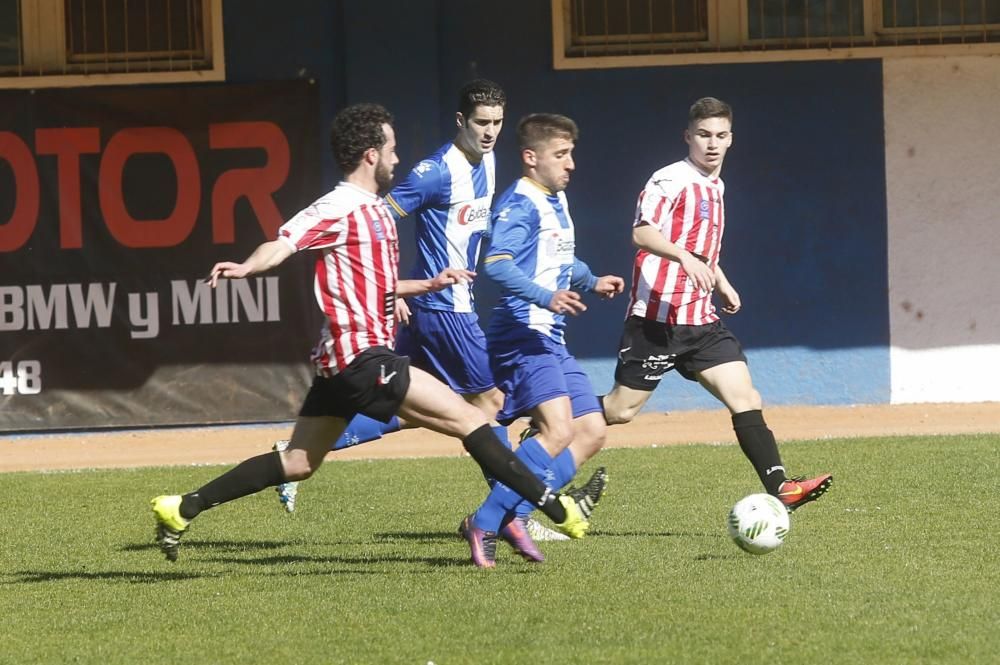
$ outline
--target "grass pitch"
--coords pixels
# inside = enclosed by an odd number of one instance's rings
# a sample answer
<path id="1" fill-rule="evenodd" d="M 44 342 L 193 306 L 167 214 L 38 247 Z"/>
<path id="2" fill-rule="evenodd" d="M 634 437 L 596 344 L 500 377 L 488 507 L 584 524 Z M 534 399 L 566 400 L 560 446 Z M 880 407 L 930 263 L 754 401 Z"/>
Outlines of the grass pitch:
<path id="1" fill-rule="evenodd" d="M 752 470 L 735 446 L 688 446 L 604 451 L 596 460 L 610 468 L 609 492 L 596 513 L 591 535 L 579 542 L 541 544 L 548 560 L 539 566 L 522 562 L 501 542 L 496 570 L 476 571 L 454 529 L 483 496 L 484 483 L 469 458 L 330 463 L 302 487 L 297 513 L 283 514 L 272 490 L 214 509 L 199 517 L 182 540 L 179 562 L 168 564 L 153 544 L 149 497 L 191 490 L 222 471 L 222 466 L 0 476 L 0 663 L 436 663 L 989 663 L 1000 655 L 997 478 L 1000 473 L 1000 436 L 977 436 L 830 440 L 781 444 L 785 464 L 794 473 L 834 472 L 834 487 L 823 499 L 794 513 L 786 545 L 771 554 L 753 557 L 738 550 L 726 537 L 725 514 L 736 499 L 760 489 Z"/>

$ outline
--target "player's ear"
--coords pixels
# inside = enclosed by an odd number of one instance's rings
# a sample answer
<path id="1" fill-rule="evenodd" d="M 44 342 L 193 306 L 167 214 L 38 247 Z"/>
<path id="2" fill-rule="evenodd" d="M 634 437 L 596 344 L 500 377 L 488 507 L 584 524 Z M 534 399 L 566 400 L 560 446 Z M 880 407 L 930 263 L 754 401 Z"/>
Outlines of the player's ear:
<path id="1" fill-rule="evenodd" d="M 379 159 L 379 152 L 376 148 L 373 147 L 366 149 L 363 156 L 363 160 L 370 165 L 374 165 L 378 163 Z"/>
<path id="2" fill-rule="evenodd" d="M 533 149 L 529 148 L 523 148 L 521 152 L 522 162 L 529 167 L 533 167 L 537 166 L 537 153 Z"/>
<path id="3" fill-rule="evenodd" d="M 456 126 L 459 128 L 463 128 L 466 126 L 466 122 L 464 116 L 461 112 L 456 112 Z"/>

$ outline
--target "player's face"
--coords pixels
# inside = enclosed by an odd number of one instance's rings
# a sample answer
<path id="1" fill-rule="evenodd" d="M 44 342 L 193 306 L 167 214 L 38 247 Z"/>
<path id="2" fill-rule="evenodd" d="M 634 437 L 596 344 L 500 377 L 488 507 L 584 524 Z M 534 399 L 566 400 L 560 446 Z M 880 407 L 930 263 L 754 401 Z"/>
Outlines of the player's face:
<path id="1" fill-rule="evenodd" d="M 524 158 L 532 170 L 532 178 L 552 192 L 564 191 L 569 183 L 570 175 L 575 168 L 572 152 L 575 146 L 574 142 L 567 138 L 557 137 L 549 140 L 537 151 L 529 149 L 524 150 Z"/>
<path id="2" fill-rule="evenodd" d="M 493 151 L 498 137 L 502 129 L 504 118 L 504 108 L 500 106 L 477 106 L 467 118 L 460 113 L 455 114 L 458 127 L 458 136 L 457 141 L 462 149 L 474 155 L 482 155 Z"/>
<path id="3" fill-rule="evenodd" d="M 713 117 L 699 120 L 685 131 L 685 139 L 689 146 L 689 158 L 694 165 L 708 175 L 717 175 L 733 139 L 730 120 L 725 118 Z"/>
<path id="4" fill-rule="evenodd" d="M 394 166 L 400 162 L 395 152 L 396 146 L 396 142 L 393 128 L 387 124 L 383 124 L 382 127 L 386 140 L 379 152 L 378 160 L 376 164 L 375 175 L 376 182 L 380 191 L 387 191 L 392 183 Z"/>

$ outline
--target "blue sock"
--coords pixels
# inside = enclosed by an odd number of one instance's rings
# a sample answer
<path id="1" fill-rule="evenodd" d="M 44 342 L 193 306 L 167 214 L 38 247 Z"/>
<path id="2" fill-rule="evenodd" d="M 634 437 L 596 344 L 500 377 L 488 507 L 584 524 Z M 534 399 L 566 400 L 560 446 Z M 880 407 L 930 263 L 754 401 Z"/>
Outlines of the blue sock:
<path id="1" fill-rule="evenodd" d="M 566 486 L 575 475 L 577 469 L 575 461 L 568 447 L 553 459 L 551 470 L 552 483 L 547 485 L 553 489 L 560 489 Z M 522 517 L 528 515 L 537 507 L 529 501 L 523 500 L 514 509 L 515 516 Z"/>
<path id="2" fill-rule="evenodd" d="M 508 450 L 512 449 L 508 434 L 507 427 L 501 425 L 491 426 L 492 431 Z M 496 482 L 494 478 L 487 474 L 485 470 L 482 470 L 484 478 L 491 489 L 495 486 Z"/>
<path id="3" fill-rule="evenodd" d="M 489 531 L 498 531 L 505 514 L 512 510 L 523 501 L 522 497 L 511 490 L 502 483 L 496 483 L 484 502 L 476 512 L 473 521 L 476 527 Z M 553 459 L 540 443 L 532 437 L 523 441 L 515 454 L 537 477 L 547 484 Z"/>
<path id="4" fill-rule="evenodd" d="M 398 417 L 393 416 L 389 422 L 385 423 L 358 413 L 348 424 L 345 430 L 333 445 L 331 449 L 336 451 L 356 445 L 379 439 L 385 434 L 395 432 L 400 429 L 400 423 Z"/>

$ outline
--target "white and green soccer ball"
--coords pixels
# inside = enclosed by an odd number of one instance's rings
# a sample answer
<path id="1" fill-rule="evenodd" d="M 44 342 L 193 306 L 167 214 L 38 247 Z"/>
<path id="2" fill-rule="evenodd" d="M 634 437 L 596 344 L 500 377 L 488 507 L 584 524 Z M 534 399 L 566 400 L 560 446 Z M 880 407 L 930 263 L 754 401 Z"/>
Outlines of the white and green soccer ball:
<path id="1" fill-rule="evenodd" d="M 780 500 L 768 494 L 760 493 L 746 496 L 737 502 L 728 513 L 728 529 L 730 537 L 743 550 L 752 554 L 765 554 L 779 547 L 783 542 L 790 528 L 789 515 L 787 510 Z"/>

